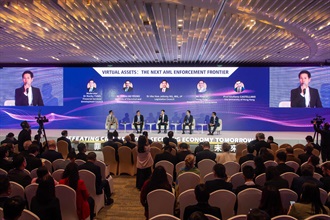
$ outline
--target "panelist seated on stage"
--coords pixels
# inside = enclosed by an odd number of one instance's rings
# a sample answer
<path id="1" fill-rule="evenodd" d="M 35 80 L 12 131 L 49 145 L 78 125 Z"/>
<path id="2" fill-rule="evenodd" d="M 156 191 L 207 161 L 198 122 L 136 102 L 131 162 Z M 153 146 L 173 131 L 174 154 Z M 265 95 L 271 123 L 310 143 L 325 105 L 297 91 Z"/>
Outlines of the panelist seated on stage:
<path id="1" fill-rule="evenodd" d="M 189 128 L 190 134 L 192 134 L 192 127 L 195 125 L 193 117 L 191 114 L 191 112 L 192 111 L 188 110 L 186 111 L 186 115 L 182 124 L 182 134 L 185 134 L 185 127 L 188 126 Z"/>
<path id="2" fill-rule="evenodd" d="M 213 135 L 217 128 L 218 127 L 220 126 L 219 118 L 216 116 L 216 112 L 212 112 L 212 117 L 211 115 L 210 121 L 208 125 L 208 129 L 209 131 L 208 135 Z M 211 129 L 211 128 L 213 128 L 212 132 Z"/>
<path id="3" fill-rule="evenodd" d="M 165 112 L 164 108 L 162 111 L 161 109 L 161 113 L 158 120 L 158 128 L 159 132 L 158 133 L 162 132 L 161 131 L 161 126 L 164 126 L 164 133 L 166 133 L 168 124 L 168 117 L 165 113 Z"/>
<path id="4" fill-rule="evenodd" d="M 291 107 L 301 107 L 306 108 L 304 107 L 311 108 L 322 108 L 322 105 L 318 90 L 314 88 L 309 87 L 309 83 L 311 82 L 311 74 L 308 70 L 303 70 L 298 74 L 300 86 L 298 88 L 294 89 L 291 90 L 291 97 L 290 99 L 291 103 Z"/>
<path id="5" fill-rule="evenodd" d="M 105 125 L 105 129 L 109 130 L 107 131 L 110 132 L 112 130 L 117 130 L 118 128 L 118 121 L 114 114 L 112 110 L 111 111 L 110 109 L 109 114 L 106 119 Z"/>
<path id="6" fill-rule="evenodd" d="M 44 105 L 40 90 L 39 88 L 32 87 L 33 77 L 34 77 L 32 72 L 30 71 L 24 71 L 22 75 L 23 84 L 25 84 L 21 87 L 16 89 L 15 92 L 15 106 L 44 106 Z"/>
<path id="7" fill-rule="evenodd" d="M 139 110 L 137 110 L 136 113 L 135 117 L 134 115 L 134 120 L 133 124 L 135 129 L 137 133 L 142 133 L 142 129 L 144 128 L 144 116 L 142 115 L 141 114 Z"/>

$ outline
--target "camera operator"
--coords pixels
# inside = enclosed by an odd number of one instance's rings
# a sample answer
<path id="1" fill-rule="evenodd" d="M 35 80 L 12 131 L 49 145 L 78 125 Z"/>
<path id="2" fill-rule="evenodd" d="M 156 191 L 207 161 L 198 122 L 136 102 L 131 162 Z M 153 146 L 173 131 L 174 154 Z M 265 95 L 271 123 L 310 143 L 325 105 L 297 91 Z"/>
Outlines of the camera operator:
<path id="1" fill-rule="evenodd" d="M 325 162 L 330 160 L 330 132 L 329 127 L 330 129 L 330 125 L 328 122 L 324 124 L 323 129 L 320 128 L 320 124 L 316 122 L 318 121 L 316 120 L 314 120 L 313 125 L 314 123 L 314 128 L 315 132 L 317 132 L 321 134 L 321 151 L 322 161 Z"/>
<path id="2" fill-rule="evenodd" d="M 25 143 L 23 142 L 30 140 L 31 142 L 31 132 L 29 123 L 26 121 L 22 121 L 20 125 L 21 125 L 22 129 L 19 134 L 18 137 L 18 148 L 20 152 L 24 150 L 23 144 Z"/>

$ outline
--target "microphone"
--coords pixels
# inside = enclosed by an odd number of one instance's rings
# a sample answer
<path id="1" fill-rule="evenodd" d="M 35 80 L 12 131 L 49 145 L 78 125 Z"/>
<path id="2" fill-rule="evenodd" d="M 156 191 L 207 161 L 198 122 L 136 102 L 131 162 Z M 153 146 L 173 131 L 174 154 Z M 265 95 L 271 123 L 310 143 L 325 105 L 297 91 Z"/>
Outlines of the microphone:
<path id="1" fill-rule="evenodd" d="M 303 93 L 305 96 L 306 92 L 306 89 L 303 89 Z"/>
<path id="2" fill-rule="evenodd" d="M 28 92 L 29 88 L 27 88 L 26 91 L 27 94 Z"/>

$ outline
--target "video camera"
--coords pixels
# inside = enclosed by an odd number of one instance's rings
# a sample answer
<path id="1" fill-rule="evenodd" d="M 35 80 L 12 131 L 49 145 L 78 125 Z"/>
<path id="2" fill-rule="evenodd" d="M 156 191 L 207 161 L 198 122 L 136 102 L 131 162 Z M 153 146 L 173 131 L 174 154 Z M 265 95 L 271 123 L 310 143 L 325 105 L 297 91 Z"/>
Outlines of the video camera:
<path id="1" fill-rule="evenodd" d="M 316 123 L 317 126 L 320 126 L 325 120 L 326 119 L 321 116 L 317 114 L 316 117 L 311 120 L 312 125 L 313 124 Z"/>
<path id="2" fill-rule="evenodd" d="M 49 119 L 46 118 L 46 116 L 42 116 L 41 117 L 40 112 L 37 117 L 35 117 L 36 120 L 38 124 L 42 124 L 46 122 L 49 122 Z"/>

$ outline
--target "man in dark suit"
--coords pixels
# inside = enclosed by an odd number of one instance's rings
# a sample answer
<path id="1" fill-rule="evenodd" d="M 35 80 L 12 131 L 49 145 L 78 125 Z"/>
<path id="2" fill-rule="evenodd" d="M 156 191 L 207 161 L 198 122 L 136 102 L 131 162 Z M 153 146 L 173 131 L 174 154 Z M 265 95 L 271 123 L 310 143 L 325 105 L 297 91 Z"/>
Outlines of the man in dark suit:
<path id="1" fill-rule="evenodd" d="M 4 203 L 7 201 L 11 193 L 10 186 L 10 182 L 8 177 L 6 176 L 8 175 L 0 175 L 0 207 L 3 208 Z"/>
<path id="2" fill-rule="evenodd" d="M 160 88 L 161 92 L 165 93 L 166 92 L 169 90 L 169 84 L 166 80 L 162 80 L 161 85 L 160 83 Z"/>
<path id="3" fill-rule="evenodd" d="M 164 148 L 164 152 L 160 154 L 156 154 L 154 161 L 154 163 L 153 167 L 155 167 L 156 163 L 163 160 L 167 161 L 173 164 L 175 168 L 176 162 L 176 158 L 175 156 L 171 154 L 172 148 L 170 145 L 166 145 Z"/>
<path id="4" fill-rule="evenodd" d="M 119 134 L 116 129 L 113 133 L 113 140 L 114 142 L 118 142 L 122 144 L 123 146 L 124 143 L 122 139 L 119 139 Z"/>
<path id="5" fill-rule="evenodd" d="M 78 152 L 80 152 L 76 155 L 76 159 L 81 159 L 79 160 L 87 161 L 86 149 L 86 145 L 83 143 L 79 143 L 77 147 L 78 148 Z"/>
<path id="6" fill-rule="evenodd" d="M 329 122 L 325 123 L 323 129 L 321 129 L 319 125 L 316 124 L 316 121 L 314 121 L 314 128 L 315 132 L 317 132 L 321 134 L 321 152 L 322 160 L 323 162 L 330 161 L 330 126 Z"/>
<path id="7" fill-rule="evenodd" d="M 209 193 L 211 193 L 217 190 L 223 189 L 227 190 L 232 191 L 233 185 L 229 182 L 227 182 L 227 177 L 225 165 L 218 163 L 214 165 L 213 170 L 214 175 L 215 179 L 214 180 L 206 181 L 205 185 L 209 191 Z"/>
<path id="8" fill-rule="evenodd" d="M 0 168 L 8 172 L 9 170 L 13 168 L 13 166 L 12 162 L 7 159 L 7 158 L 9 154 L 9 149 L 6 147 L 0 147 Z"/>
<path id="9" fill-rule="evenodd" d="M 209 132 L 208 135 L 213 135 L 216 129 L 216 128 L 220 126 L 219 119 L 216 115 L 216 112 L 212 112 L 212 115 L 210 119 L 210 123 L 208 124 L 208 128 Z M 212 133 L 211 131 L 211 127 L 213 127 Z"/>
<path id="10" fill-rule="evenodd" d="M 186 143 L 180 143 L 178 147 L 179 147 L 179 150 L 176 155 L 176 159 L 177 163 L 178 163 L 185 160 L 185 158 L 188 154 L 192 154 L 192 153 L 188 148 L 188 144 Z"/>
<path id="11" fill-rule="evenodd" d="M 24 84 L 22 87 L 16 89 L 15 92 L 15 106 L 44 106 L 40 90 L 39 88 L 32 87 L 33 77 L 33 73 L 30 71 L 24 71 L 22 75 L 22 79 Z"/>
<path id="12" fill-rule="evenodd" d="M 283 179 L 280 175 L 280 173 L 277 167 L 272 166 L 268 166 L 266 170 L 266 179 L 265 186 L 273 186 L 277 188 L 277 189 L 288 188 L 289 188 L 289 184 L 287 180 Z"/>
<path id="13" fill-rule="evenodd" d="M 158 133 L 162 132 L 161 131 L 161 127 L 163 124 L 164 128 L 164 133 L 166 133 L 167 129 L 168 121 L 168 117 L 165 113 L 165 112 L 164 108 L 162 111 L 161 109 L 161 113 L 159 117 L 158 129 L 159 131 Z"/>
<path id="14" fill-rule="evenodd" d="M 124 139 L 125 139 L 125 144 L 124 142 L 123 146 L 126 146 L 130 148 L 131 149 L 135 148 L 137 146 L 136 142 L 132 142 L 131 139 L 132 138 L 128 135 L 126 135 Z"/>
<path id="15" fill-rule="evenodd" d="M 193 116 L 192 117 L 191 112 L 192 111 L 188 110 L 186 111 L 186 115 L 183 122 L 183 129 L 182 134 L 185 134 L 185 127 L 188 126 L 189 128 L 190 134 L 192 134 L 192 130 Z"/>
<path id="16" fill-rule="evenodd" d="M 49 140 L 48 143 L 48 147 L 49 149 L 43 153 L 42 153 L 40 157 L 48 160 L 51 162 L 55 161 L 57 159 L 63 159 L 63 158 L 62 154 L 56 151 L 56 145 L 55 140 Z"/>
<path id="17" fill-rule="evenodd" d="M 130 92 L 134 90 L 133 89 L 132 83 L 128 80 L 126 80 L 123 86 L 123 90 L 126 92 Z"/>
<path id="18" fill-rule="evenodd" d="M 24 142 L 30 140 L 31 142 L 31 132 L 29 123 L 26 121 L 22 121 L 20 125 L 21 125 L 22 129 L 19 134 L 18 137 L 18 148 L 20 152 L 23 151 L 24 151 L 24 145 L 23 147 Z"/>
<path id="19" fill-rule="evenodd" d="M 258 156 L 259 154 L 260 149 L 264 147 L 270 149 L 271 149 L 270 143 L 266 142 L 265 139 L 265 135 L 262 133 L 258 133 L 258 141 L 255 143 L 254 148 L 256 151 Z"/>
<path id="20" fill-rule="evenodd" d="M 7 134 L 5 140 L 1 141 L 1 145 L 6 143 L 10 143 L 14 144 L 14 145 L 18 143 L 18 142 L 14 136 L 15 135 L 11 132 Z"/>
<path id="21" fill-rule="evenodd" d="M 83 164 L 78 167 L 79 170 L 88 170 L 94 174 L 95 174 L 95 180 L 96 194 L 98 195 L 102 194 L 102 190 L 104 189 L 104 191 L 106 198 L 105 202 L 108 206 L 109 205 L 113 203 L 113 199 L 111 199 L 111 195 L 110 188 L 109 184 L 107 180 L 102 180 L 101 172 L 101 168 L 99 166 L 95 165 L 96 158 L 96 154 L 93 152 L 89 152 L 87 156 L 87 162 Z"/>
<path id="22" fill-rule="evenodd" d="M 28 173 L 23 170 L 25 169 L 27 164 L 25 159 L 23 155 L 17 155 L 13 160 L 13 164 L 15 168 L 13 169 L 8 172 L 8 176 L 9 180 L 17 183 L 21 185 L 25 188 L 26 186 L 30 184 L 32 179 Z"/>
<path id="23" fill-rule="evenodd" d="M 29 150 L 29 154 L 25 157 L 26 159 L 27 164 L 26 169 L 30 171 L 30 173 L 33 169 L 38 168 L 42 166 L 42 162 L 41 159 L 36 157 L 39 153 L 39 146 L 33 144 L 29 147 L 28 152 Z"/>
<path id="24" fill-rule="evenodd" d="M 168 141 L 174 143 L 176 145 L 178 145 L 178 143 L 176 139 L 172 137 L 174 136 L 174 135 L 173 131 L 169 131 L 168 134 Z"/>
<path id="25" fill-rule="evenodd" d="M 207 141 L 203 143 L 203 151 L 198 152 L 196 155 L 196 167 L 198 167 L 198 162 L 202 161 L 204 159 L 209 159 L 215 161 L 216 157 L 216 154 L 215 153 L 210 151 L 210 146 L 209 141 L 208 143 Z"/>
<path id="26" fill-rule="evenodd" d="M 312 152 L 314 148 L 309 144 L 307 144 L 305 148 L 305 153 L 303 154 L 298 155 L 299 160 L 300 158 L 301 164 L 302 164 L 308 161 L 309 158 L 313 155 Z"/>
<path id="27" fill-rule="evenodd" d="M 142 133 L 142 130 L 144 122 L 144 116 L 142 115 L 141 114 L 139 110 L 138 111 L 137 109 L 136 114 L 134 117 L 134 122 L 133 122 L 135 129 L 137 133 Z M 138 127 L 140 128 L 138 131 Z"/>
<path id="28" fill-rule="evenodd" d="M 278 162 L 277 168 L 281 175 L 282 174 L 286 172 L 295 172 L 293 168 L 285 164 L 286 160 L 287 160 L 287 156 L 285 152 L 281 151 L 276 154 L 277 160 L 277 164 Z"/>
<path id="29" fill-rule="evenodd" d="M 254 147 L 250 145 L 248 145 L 247 148 L 247 155 L 243 156 L 239 159 L 239 163 L 240 165 L 247 161 L 252 160 L 254 160 L 255 156 L 253 155 L 254 149 Z"/>
<path id="30" fill-rule="evenodd" d="M 191 205 L 186 207 L 184 211 L 184 215 L 183 219 L 186 220 L 188 220 L 191 214 L 197 211 L 199 211 L 205 214 L 209 214 L 216 217 L 220 219 L 222 219 L 222 216 L 220 208 L 210 206 L 208 202 L 210 195 L 210 194 L 205 184 L 200 184 L 196 186 L 194 192 L 195 192 L 195 196 L 198 203 L 195 205 Z"/>
<path id="31" fill-rule="evenodd" d="M 298 74 L 300 85 L 298 88 L 294 89 L 291 90 L 291 98 L 290 96 L 291 103 L 291 107 L 301 107 L 306 108 L 304 107 L 311 108 L 322 108 L 322 105 L 318 90 L 313 88 L 309 87 L 309 84 L 311 80 L 311 74 L 308 70 L 303 70 Z"/>
<path id="32" fill-rule="evenodd" d="M 324 188 L 329 194 L 330 190 L 330 163 L 328 162 L 329 163 L 325 163 L 322 165 L 323 177 L 319 180 L 324 184 Z M 330 202 L 329 200 L 328 202 Z"/>
<path id="33" fill-rule="evenodd" d="M 61 133 L 62 136 L 61 137 L 57 139 L 57 142 L 61 140 L 62 140 L 68 143 L 68 152 L 71 152 L 72 148 L 72 147 L 70 139 L 67 138 L 68 134 L 68 131 L 67 130 L 63 130 Z"/>

